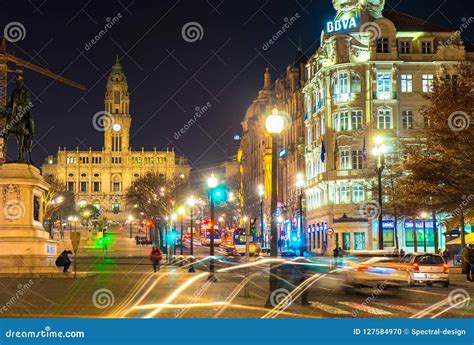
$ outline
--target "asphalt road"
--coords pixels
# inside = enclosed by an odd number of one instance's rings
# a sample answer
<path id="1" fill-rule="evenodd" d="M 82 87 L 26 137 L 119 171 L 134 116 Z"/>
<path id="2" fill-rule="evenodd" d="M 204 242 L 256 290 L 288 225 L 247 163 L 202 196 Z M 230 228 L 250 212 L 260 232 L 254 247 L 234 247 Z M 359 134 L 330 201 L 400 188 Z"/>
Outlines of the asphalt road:
<path id="1" fill-rule="evenodd" d="M 337 273 L 328 273 L 328 268 L 313 272 L 308 290 L 309 305 L 301 307 L 298 295 L 301 289 L 288 288 L 288 292 L 293 291 L 288 298 L 285 290 L 279 290 L 272 300 L 274 308 L 264 308 L 268 299 L 268 259 L 252 260 L 246 272 L 244 258 L 222 258 L 216 261 L 216 272 L 217 282 L 207 282 L 209 258 L 198 259 L 195 273 L 188 273 L 189 266 L 164 265 L 159 273 L 154 273 L 146 256 L 104 258 L 92 255 L 78 258 L 78 271 L 90 273 L 87 278 L 71 279 L 72 274 L 66 275 L 67 279 L 38 278 L 0 279 L 0 317 L 88 317 L 149 318 L 271 318 L 275 317 L 316 318 L 387 318 L 432 317 L 449 318 L 474 317 L 473 302 L 458 309 L 452 307 L 452 299 L 460 294 L 474 297 L 474 283 L 467 283 L 462 275 L 455 273 L 451 274 L 451 285 L 448 289 L 437 286 L 426 287 L 402 288 L 393 290 L 355 289 L 348 287 Z M 207 252 L 209 248 L 197 246 L 197 251 Z M 249 288 L 248 297 L 245 288 L 246 284 Z"/>

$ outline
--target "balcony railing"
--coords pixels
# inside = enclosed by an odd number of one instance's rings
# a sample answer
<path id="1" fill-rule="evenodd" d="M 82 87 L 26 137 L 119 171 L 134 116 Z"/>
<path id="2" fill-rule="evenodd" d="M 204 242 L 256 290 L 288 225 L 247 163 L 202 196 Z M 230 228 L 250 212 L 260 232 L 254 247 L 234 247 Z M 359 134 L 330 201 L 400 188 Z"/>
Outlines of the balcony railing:
<path id="1" fill-rule="evenodd" d="M 377 100 L 394 100 L 398 99 L 398 92 L 394 91 L 389 91 L 383 92 L 375 91 L 373 94 L 373 98 Z"/>

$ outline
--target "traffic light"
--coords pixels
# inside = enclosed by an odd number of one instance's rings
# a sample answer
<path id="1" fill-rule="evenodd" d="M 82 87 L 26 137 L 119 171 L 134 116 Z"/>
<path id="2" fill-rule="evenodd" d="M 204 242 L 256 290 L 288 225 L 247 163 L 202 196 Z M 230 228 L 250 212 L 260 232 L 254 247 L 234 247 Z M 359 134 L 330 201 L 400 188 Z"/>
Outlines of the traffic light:
<path id="1" fill-rule="evenodd" d="M 221 204 L 227 201 L 228 197 L 228 189 L 226 185 L 222 184 L 214 188 L 210 191 L 212 199 L 215 204 Z"/>

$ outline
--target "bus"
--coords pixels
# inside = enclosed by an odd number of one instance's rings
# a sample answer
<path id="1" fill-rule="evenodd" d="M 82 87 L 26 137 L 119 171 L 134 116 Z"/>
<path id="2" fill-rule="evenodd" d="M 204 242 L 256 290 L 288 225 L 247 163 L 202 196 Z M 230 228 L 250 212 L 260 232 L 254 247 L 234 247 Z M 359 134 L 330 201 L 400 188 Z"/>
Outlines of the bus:
<path id="1" fill-rule="evenodd" d="M 243 228 L 234 228 L 227 244 L 225 244 L 224 248 L 228 255 L 246 255 L 246 239 L 247 241 L 246 235 L 247 229 Z M 249 240 L 249 255 L 260 255 L 260 247 L 257 241 L 251 233 Z"/>
<path id="2" fill-rule="evenodd" d="M 211 222 L 208 220 L 204 221 L 203 221 L 202 225 L 201 234 L 201 245 L 210 245 L 211 239 Z M 215 225 L 214 226 L 214 244 L 215 246 L 219 246 L 222 242 L 222 234 L 221 230 L 217 224 Z"/>

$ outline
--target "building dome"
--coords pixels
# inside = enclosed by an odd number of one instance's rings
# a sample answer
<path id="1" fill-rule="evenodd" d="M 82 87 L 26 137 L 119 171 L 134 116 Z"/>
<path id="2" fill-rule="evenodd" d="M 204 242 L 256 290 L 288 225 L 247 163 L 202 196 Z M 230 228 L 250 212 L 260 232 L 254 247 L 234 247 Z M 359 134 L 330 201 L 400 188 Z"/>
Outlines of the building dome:
<path id="1" fill-rule="evenodd" d="M 385 0 L 333 0 L 333 5 L 337 13 L 336 17 L 339 18 L 347 13 L 353 13 L 364 12 L 374 18 L 383 18 L 382 14 L 385 4 Z"/>
<path id="2" fill-rule="evenodd" d="M 121 65 L 117 55 L 116 62 L 112 68 L 109 77 L 109 81 L 114 82 L 123 82 L 127 79 L 126 78 Z"/>

